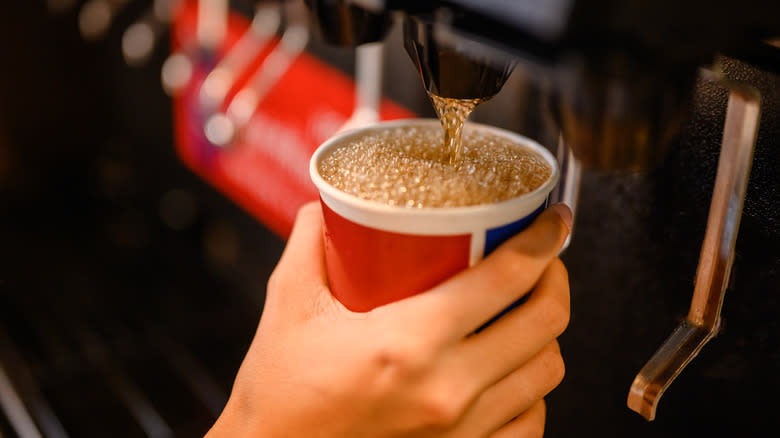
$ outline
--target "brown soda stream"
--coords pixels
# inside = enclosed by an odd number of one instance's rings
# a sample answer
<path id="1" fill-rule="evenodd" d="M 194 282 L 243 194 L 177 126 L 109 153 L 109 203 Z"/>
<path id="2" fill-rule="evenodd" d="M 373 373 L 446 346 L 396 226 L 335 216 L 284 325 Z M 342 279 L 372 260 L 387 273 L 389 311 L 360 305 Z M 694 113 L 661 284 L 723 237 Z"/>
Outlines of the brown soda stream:
<path id="1" fill-rule="evenodd" d="M 463 150 L 462 139 L 462 133 L 464 125 L 468 117 L 477 105 L 487 99 L 472 99 L 450 98 L 441 97 L 429 92 L 428 94 L 431 99 L 444 131 L 443 160 L 454 166 L 459 167 L 461 163 L 461 158 Z"/>

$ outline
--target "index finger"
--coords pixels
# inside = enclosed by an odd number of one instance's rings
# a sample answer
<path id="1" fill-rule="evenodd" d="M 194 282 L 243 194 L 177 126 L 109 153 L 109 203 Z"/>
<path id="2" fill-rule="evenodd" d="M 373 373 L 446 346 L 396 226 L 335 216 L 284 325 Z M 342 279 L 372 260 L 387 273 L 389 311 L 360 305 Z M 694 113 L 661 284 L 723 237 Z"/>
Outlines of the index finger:
<path id="1" fill-rule="evenodd" d="M 445 321 L 437 326 L 429 326 L 429 330 L 441 330 L 437 335 L 445 340 L 456 341 L 470 334 L 501 311 L 519 299 L 532 289 L 548 265 L 557 255 L 569 233 L 571 214 L 565 205 L 558 204 L 542 212 L 529 227 L 500 246 L 489 256 L 477 265 L 458 274 L 427 292 L 395 303 L 400 311 L 412 312 L 429 321 Z M 411 306 L 407 311 L 402 309 Z"/>

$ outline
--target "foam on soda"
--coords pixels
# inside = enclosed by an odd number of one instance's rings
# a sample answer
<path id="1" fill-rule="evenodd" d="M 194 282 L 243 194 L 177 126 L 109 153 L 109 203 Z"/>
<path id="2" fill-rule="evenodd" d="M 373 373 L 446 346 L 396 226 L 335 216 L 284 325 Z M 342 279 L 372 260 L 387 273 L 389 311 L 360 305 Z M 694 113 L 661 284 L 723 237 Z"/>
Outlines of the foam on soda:
<path id="1" fill-rule="evenodd" d="M 319 170 L 322 178 L 339 190 L 364 199 L 389 205 L 413 208 L 433 208 L 467 206 L 501 202 L 527 193 L 541 186 L 550 176 L 552 169 L 543 157 L 520 144 L 499 136 L 470 129 L 467 124 L 463 131 L 462 150 L 459 164 L 450 164 L 448 151 L 441 149 L 444 134 L 440 127 L 403 127 L 378 129 L 347 141 L 321 160 Z"/>

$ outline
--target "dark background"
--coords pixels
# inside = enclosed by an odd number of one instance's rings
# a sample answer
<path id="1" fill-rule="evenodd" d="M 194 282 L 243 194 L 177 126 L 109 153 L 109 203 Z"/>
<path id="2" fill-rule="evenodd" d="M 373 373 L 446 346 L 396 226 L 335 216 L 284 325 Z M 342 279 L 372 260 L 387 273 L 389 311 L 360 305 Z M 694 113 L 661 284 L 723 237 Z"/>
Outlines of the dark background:
<path id="1" fill-rule="evenodd" d="M 164 40 L 151 61 L 142 68 L 126 67 L 119 52 L 121 31 L 136 18 L 146 2 L 132 2 L 103 41 L 85 44 L 77 33 L 75 13 L 49 15 L 43 2 L 13 2 L 0 8 L 0 385 L 5 373 L 46 437 L 201 436 L 218 416 L 260 316 L 266 279 L 281 252 L 283 242 L 183 167 L 176 158 L 172 143 L 170 101 L 159 86 L 159 71 L 167 52 Z M 656 422 L 648 423 L 625 407 L 626 394 L 635 374 L 687 312 L 715 173 L 726 93 L 710 84 L 699 84 L 693 118 L 661 168 L 646 175 L 604 175 L 585 172 L 573 244 L 564 257 L 571 276 L 573 318 L 561 341 L 568 377 L 548 399 L 548 436 L 662 437 L 774 435 L 780 425 L 778 393 L 780 386 L 780 120 L 780 77 L 725 58 L 726 75 L 751 82 L 762 91 L 764 105 L 757 149 L 738 242 L 732 285 L 724 303 L 724 331 L 702 351 L 663 397 Z M 539 93 L 517 71 L 500 95 L 475 113 L 474 119 L 521 131 L 550 144 L 550 129 L 539 116 Z M 387 95 L 421 114 L 432 114 L 396 31 L 390 35 Z M 314 43 L 311 51 L 350 72 L 353 55 Z M 6 416 L 0 416 L 0 435 L 15 436 Z"/>

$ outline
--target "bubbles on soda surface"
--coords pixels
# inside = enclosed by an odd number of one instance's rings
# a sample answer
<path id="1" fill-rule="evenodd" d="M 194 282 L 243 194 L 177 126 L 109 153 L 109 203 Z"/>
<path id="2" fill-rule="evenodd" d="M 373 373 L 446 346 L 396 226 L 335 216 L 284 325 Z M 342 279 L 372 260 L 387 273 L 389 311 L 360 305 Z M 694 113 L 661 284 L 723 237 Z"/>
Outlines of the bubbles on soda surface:
<path id="1" fill-rule="evenodd" d="M 508 200 L 534 190 L 543 184 L 551 175 L 552 168 L 541 155 L 526 146 L 500 136 L 471 129 L 466 125 L 463 134 L 462 151 L 459 165 L 449 164 L 449 160 L 442 160 L 443 130 L 437 126 L 416 126 L 381 128 L 360 136 L 348 138 L 320 160 L 319 171 L 323 179 L 339 190 L 360 198 L 392 206 L 412 208 L 426 208 L 455 207 L 495 203 Z"/>

